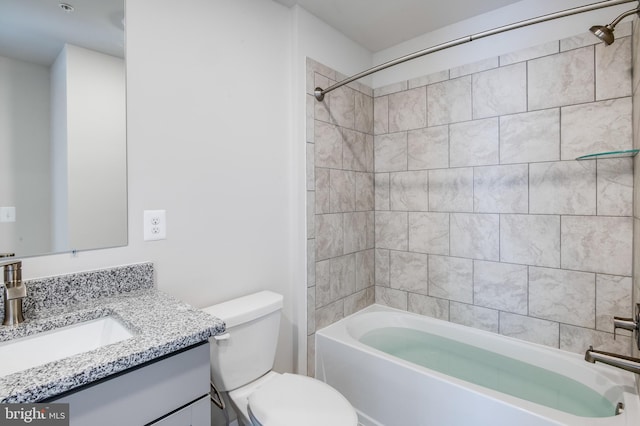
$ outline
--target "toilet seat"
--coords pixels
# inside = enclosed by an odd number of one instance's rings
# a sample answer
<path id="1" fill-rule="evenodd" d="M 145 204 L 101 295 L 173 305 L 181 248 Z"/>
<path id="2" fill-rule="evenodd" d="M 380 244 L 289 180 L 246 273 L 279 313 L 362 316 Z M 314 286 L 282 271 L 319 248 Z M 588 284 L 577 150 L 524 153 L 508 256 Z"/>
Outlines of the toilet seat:
<path id="1" fill-rule="evenodd" d="M 323 382 L 306 376 L 285 373 L 272 378 L 249 396 L 248 401 L 248 411 L 252 422 L 258 426 L 328 426 L 357 426 L 357 414 L 351 405 L 342 394 Z"/>

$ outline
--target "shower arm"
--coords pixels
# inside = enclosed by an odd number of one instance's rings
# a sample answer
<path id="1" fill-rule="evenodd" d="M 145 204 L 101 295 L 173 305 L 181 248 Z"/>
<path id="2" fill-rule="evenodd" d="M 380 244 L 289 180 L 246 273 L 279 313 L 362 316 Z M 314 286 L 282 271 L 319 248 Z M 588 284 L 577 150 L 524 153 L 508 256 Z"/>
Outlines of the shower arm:
<path id="1" fill-rule="evenodd" d="M 638 7 L 638 8 L 631 10 L 625 12 L 621 14 L 609 24 L 608 23 L 608 27 L 613 28 L 623 19 L 626 17 L 637 13 L 640 17 L 640 3 Z"/>
<path id="2" fill-rule="evenodd" d="M 442 43 L 395 59 L 376 66 L 347 78 L 330 86 L 325 89 L 319 87 L 315 88 L 314 93 L 315 98 L 319 101 L 324 100 L 324 95 L 342 86 L 369 75 L 396 65 L 433 53 L 473 41 L 479 39 L 515 29 L 573 15 L 632 2 L 639 0 L 608 0 L 592 4 L 577 7 L 517 22 Z M 637 12 L 637 9 L 621 14 L 612 24 L 616 24 L 625 17 Z"/>

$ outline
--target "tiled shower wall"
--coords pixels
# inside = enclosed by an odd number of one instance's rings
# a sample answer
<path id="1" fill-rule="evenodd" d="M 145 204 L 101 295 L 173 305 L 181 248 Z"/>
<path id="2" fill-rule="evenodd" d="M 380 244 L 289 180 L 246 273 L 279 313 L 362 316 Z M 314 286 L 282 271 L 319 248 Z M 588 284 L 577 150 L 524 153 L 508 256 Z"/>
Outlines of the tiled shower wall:
<path id="1" fill-rule="evenodd" d="M 312 94 L 315 87 L 326 87 L 345 77 L 314 61 L 307 60 L 307 165 L 308 263 L 307 296 L 308 373 L 312 376 L 314 372 L 314 334 L 316 329 L 330 324 L 373 303 L 374 299 L 374 207 L 373 103 L 372 90 L 364 85 L 356 83 L 337 89 L 326 96 L 323 102 L 317 102 Z"/>
<path id="2" fill-rule="evenodd" d="M 626 158 L 574 161 L 578 155 L 632 148 L 631 55 L 631 26 L 626 24 L 613 45 L 606 47 L 589 33 L 375 90 L 375 224 L 376 302 L 478 328 L 574 352 L 583 352 L 590 344 L 629 354 L 629 338 L 613 339 L 612 315 L 630 316 L 632 281 L 632 159 Z"/>
<path id="3" fill-rule="evenodd" d="M 632 147 L 631 25 L 618 26 L 615 43 L 607 48 L 589 33 L 392 85 L 372 91 L 360 84 L 332 92 L 323 103 L 313 100 L 313 87 L 325 87 L 343 76 L 313 61 L 308 61 L 307 96 L 308 242 L 308 342 L 309 374 L 313 374 L 314 331 L 374 302 L 575 352 L 583 352 L 589 345 L 629 354 L 631 340 L 624 335 L 613 340 L 612 315 L 631 316 L 633 161 L 629 158 L 575 161 L 575 156 Z"/>

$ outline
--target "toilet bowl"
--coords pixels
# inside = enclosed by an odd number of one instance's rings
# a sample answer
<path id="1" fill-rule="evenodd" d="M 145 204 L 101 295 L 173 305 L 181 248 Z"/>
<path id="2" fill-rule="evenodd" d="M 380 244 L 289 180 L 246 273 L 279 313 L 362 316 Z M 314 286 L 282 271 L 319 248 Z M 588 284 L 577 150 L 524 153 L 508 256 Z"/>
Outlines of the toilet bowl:
<path id="1" fill-rule="evenodd" d="M 357 413 L 343 395 L 323 382 L 306 376 L 286 373 L 282 374 L 272 371 L 277 344 L 283 296 L 269 291 L 263 291 L 202 309 L 226 322 L 226 334 L 210 338 L 211 358 L 211 380 L 219 391 L 226 392 L 240 423 L 245 426 L 358 426 Z"/>

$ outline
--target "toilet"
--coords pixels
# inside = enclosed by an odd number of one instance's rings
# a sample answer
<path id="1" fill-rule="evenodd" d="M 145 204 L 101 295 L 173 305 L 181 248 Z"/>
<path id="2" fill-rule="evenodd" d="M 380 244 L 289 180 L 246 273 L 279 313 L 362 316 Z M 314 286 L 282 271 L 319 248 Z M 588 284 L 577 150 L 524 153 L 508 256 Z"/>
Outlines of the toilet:
<path id="1" fill-rule="evenodd" d="M 280 294 L 269 291 L 263 291 L 204 308 L 204 311 L 221 319 L 226 322 L 226 334 L 210 338 L 211 364 L 211 379 L 218 391 L 225 392 L 238 417 L 238 422 L 244 426 L 358 426 L 357 413 L 343 395 L 325 383 L 310 377 L 286 373 L 282 374 L 272 371 L 276 351 L 283 298 Z"/>

